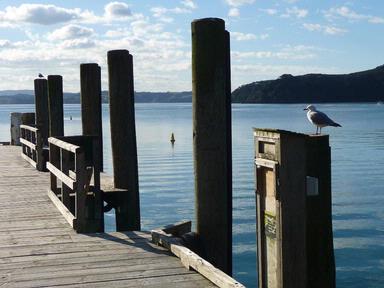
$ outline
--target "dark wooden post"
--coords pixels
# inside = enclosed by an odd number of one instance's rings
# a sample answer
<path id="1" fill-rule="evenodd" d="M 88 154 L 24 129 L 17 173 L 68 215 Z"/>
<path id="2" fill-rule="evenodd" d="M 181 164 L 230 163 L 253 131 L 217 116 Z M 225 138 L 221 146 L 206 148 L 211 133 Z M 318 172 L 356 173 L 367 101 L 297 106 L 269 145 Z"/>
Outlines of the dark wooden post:
<path id="1" fill-rule="evenodd" d="M 27 113 L 22 113 L 21 116 L 21 124 L 24 125 L 32 125 L 32 127 L 35 123 L 35 113 L 31 112 L 25 112 Z"/>
<path id="2" fill-rule="evenodd" d="M 192 66 L 193 92 L 192 97 L 193 109 L 194 158 L 197 232 L 204 245 L 207 260 L 220 269 L 228 274 L 232 274 L 232 201 L 231 138 L 230 77 L 229 44 L 229 33 L 225 31 L 225 24 L 222 19 L 212 18 L 196 20 L 192 22 Z"/>
<path id="3" fill-rule="evenodd" d="M 49 137 L 60 136 L 64 136 L 63 101 L 63 81 L 62 76 L 58 75 L 48 75 L 48 92 L 49 114 Z"/>
<path id="4" fill-rule="evenodd" d="M 332 288 L 336 287 L 335 281 L 335 265 L 333 243 L 332 216 L 331 174 L 331 150 L 329 144 L 329 135 L 309 135 L 307 142 L 307 175 L 313 179 L 317 179 L 317 190 L 307 196 L 306 206 L 307 218 L 306 232 L 307 238 L 307 271 L 308 275 L 307 280 L 308 282 L 307 287 L 319 288 L 324 287 L 328 287 Z M 307 192 L 310 188 L 308 185 L 311 181 L 307 178 Z"/>
<path id="5" fill-rule="evenodd" d="M 98 150 L 97 154 L 99 163 L 100 171 L 103 171 L 103 150 L 102 127 L 101 85 L 101 75 L 100 66 L 95 63 L 86 63 L 80 65 L 81 96 L 82 124 L 83 135 L 92 135 L 97 137 L 98 145 L 97 144 Z"/>
<path id="6" fill-rule="evenodd" d="M 113 158 L 114 180 L 115 188 L 127 189 L 126 193 L 119 193 L 121 199 L 117 202 L 121 204 L 116 210 L 116 228 L 118 231 L 127 230 L 140 230 L 140 208 L 139 197 L 138 174 L 137 151 L 135 126 L 134 95 L 133 66 L 133 62 L 132 57 L 127 50 L 113 50 L 108 52 L 109 95 L 110 108 L 111 140 Z"/>
<path id="7" fill-rule="evenodd" d="M 47 83 L 47 79 L 34 79 L 35 101 L 35 105 L 36 127 L 41 131 L 41 135 L 44 145 L 48 145 L 49 125 L 48 99 Z"/>

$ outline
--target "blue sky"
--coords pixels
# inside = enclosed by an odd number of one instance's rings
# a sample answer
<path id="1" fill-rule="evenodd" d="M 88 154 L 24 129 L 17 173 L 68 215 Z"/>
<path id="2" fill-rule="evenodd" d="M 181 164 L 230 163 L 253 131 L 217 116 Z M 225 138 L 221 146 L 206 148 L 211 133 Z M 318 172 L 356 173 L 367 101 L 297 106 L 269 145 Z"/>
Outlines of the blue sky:
<path id="1" fill-rule="evenodd" d="M 134 57 L 135 91 L 178 91 L 191 90 L 191 45 L 190 24 L 193 19 L 207 17 L 217 17 L 225 19 L 227 29 L 231 34 L 232 88 L 254 81 L 276 78 L 285 73 L 296 75 L 308 73 L 346 73 L 373 68 L 384 63 L 384 1 L 378 0 L 352 1 L 326 0 L 319 1 L 307 0 L 166 0 L 133 0 L 129 1 L 77 0 L 36 1 L 0 0 L 0 90 L 13 89 L 33 89 L 33 80 L 40 71 L 43 75 L 60 74 L 64 76 L 64 91 L 79 92 L 79 63 L 97 62 L 102 68 L 102 87 L 107 90 L 107 77 L 106 52 L 113 49 L 128 49 Z"/>

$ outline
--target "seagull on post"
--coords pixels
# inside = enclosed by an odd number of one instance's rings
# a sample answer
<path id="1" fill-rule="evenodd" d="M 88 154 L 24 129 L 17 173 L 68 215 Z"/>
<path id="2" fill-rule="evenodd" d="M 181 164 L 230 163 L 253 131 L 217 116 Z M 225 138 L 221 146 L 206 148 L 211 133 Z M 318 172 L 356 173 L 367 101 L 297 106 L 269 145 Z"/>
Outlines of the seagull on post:
<path id="1" fill-rule="evenodd" d="M 307 117 L 310 122 L 316 126 L 316 135 L 319 134 L 318 131 L 320 127 L 320 135 L 321 133 L 321 129 L 326 126 L 341 127 L 341 125 L 335 122 L 331 119 L 324 113 L 320 111 L 317 110 L 314 105 L 309 105 L 303 110 L 307 111 Z"/>

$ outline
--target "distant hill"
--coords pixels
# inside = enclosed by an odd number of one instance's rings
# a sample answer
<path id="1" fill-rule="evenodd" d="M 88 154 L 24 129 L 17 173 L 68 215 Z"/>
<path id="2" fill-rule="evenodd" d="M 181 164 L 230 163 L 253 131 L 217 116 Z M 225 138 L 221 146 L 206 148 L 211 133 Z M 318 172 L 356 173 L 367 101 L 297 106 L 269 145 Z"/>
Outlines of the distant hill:
<path id="1" fill-rule="evenodd" d="M 255 82 L 241 86 L 232 92 L 232 103 L 313 103 L 336 102 L 373 102 L 384 101 L 384 64 L 374 69 L 348 74 L 333 75 L 321 74 L 310 74 L 298 76 L 293 76 L 289 74 L 284 74 L 275 80 L 261 81 Z"/>
<path id="2" fill-rule="evenodd" d="M 183 103 L 192 101 L 192 92 L 135 92 L 135 103 Z M 4 91 L 0 91 L 0 104 L 34 104 L 34 90 L 6 90 Z M 64 93 L 63 97 L 65 104 L 73 104 L 80 103 L 80 93 Z M 108 91 L 102 91 L 102 103 L 108 103 Z"/>

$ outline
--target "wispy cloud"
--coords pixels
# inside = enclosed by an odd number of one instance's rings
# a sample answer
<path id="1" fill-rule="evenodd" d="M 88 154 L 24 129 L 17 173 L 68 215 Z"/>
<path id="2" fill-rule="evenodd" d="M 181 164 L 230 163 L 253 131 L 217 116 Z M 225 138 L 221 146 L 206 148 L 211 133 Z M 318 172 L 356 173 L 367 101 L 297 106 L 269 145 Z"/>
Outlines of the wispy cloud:
<path id="1" fill-rule="evenodd" d="M 264 34 L 258 35 L 251 33 L 232 32 L 231 32 L 230 34 L 233 39 L 237 41 L 241 41 L 258 40 L 264 40 L 268 38 L 269 36 L 269 34 Z"/>
<path id="2" fill-rule="evenodd" d="M 53 32 L 49 33 L 47 37 L 48 37 L 49 40 L 64 40 L 69 39 L 84 38 L 92 36 L 94 34 L 94 30 L 93 29 L 78 25 L 73 24 L 69 24 L 53 31 Z"/>
<path id="3" fill-rule="evenodd" d="M 305 60 L 312 59 L 317 57 L 318 48 L 311 46 L 299 45 L 295 46 L 285 45 L 280 50 L 276 51 L 249 51 L 245 52 L 233 51 L 231 54 L 234 60 L 247 59 L 253 58 L 258 59 L 269 59 L 292 60 Z"/>
<path id="4" fill-rule="evenodd" d="M 301 18 L 305 18 L 308 14 L 309 13 L 308 10 L 304 9 L 301 9 L 295 6 L 291 8 L 287 8 L 284 14 L 280 15 L 283 17 L 287 18 L 292 17 Z"/>
<path id="5" fill-rule="evenodd" d="M 258 9 L 261 11 L 269 15 L 275 15 L 279 12 L 278 11 L 277 9 L 269 8 L 267 9 Z"/>
<path id="6" fill-rule="evenodd" d="M 229 17 L 239 17 L 240 15 L 240 11 L 239 7 L 247 4 L 251 4 L 255 2 L 255 0 L 225 0 L 226 2 L 230 7 L 228 14 Z"/>
<path id="7" fill-rule="evenodd" d="M 347 19 L 351 21 L 366 21 L 370 23 L 377 24 L 384 24 L 384 19 L 383 17 L 375 16 L 367 14 L 362 14 L 358 13 L 346 6 L 343 6 L 339 7 L 335 7 L 331 8 L 328 10 L 323 12 L 325 17 L 329 20 L 333 20 L 342 18 Z"/>
<path id="8" fill-rule="evenodd" d="M 242 6 L 246 4 L 251 4 L 255 2 L 255 0 L 226 0 L 226 1 L 229 6 L 238 7 Z"/>
<path id="9" fill-rule="evenodd" d="M 344 34 L 348 31 L 345 29 L 339 28 L 334 26 L 317 24 L 311 23 L 304 23 L 303 26 L 306 30 L 311 31 L 321 32 L 325 34 L 331 35 L 335 35 Z"/>

